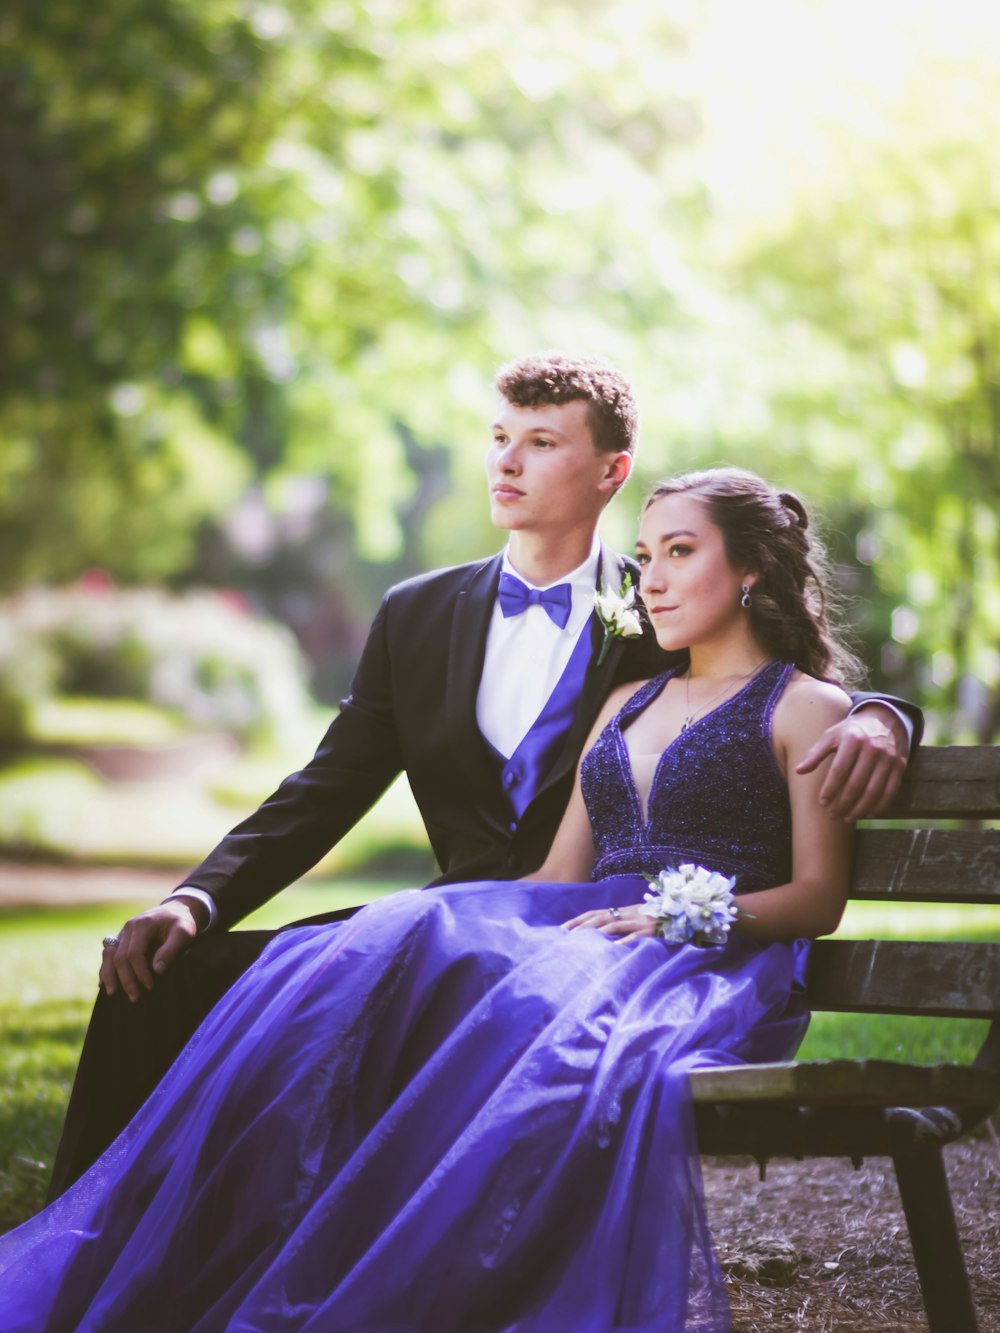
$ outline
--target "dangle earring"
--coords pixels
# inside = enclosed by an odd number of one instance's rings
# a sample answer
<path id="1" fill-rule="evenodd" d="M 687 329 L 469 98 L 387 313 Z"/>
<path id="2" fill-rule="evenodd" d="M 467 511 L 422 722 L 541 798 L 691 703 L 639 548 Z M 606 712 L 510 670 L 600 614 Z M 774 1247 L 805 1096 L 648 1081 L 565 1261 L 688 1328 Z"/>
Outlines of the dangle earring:
<path id="1" fill-rule="evenodd" d="M 743 609 L 750 609 L 752 605 L 751 597 L 750 593 L 752 585 L 744 584 L 742 586 L 742 595 L 740 600 L 740 604 Z"/>

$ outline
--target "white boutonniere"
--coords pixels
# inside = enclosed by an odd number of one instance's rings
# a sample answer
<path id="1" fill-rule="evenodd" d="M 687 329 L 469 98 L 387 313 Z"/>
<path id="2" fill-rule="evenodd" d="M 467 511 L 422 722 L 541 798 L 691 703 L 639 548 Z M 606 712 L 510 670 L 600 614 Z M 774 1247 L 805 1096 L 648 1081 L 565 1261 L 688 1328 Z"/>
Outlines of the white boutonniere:
<path id="1" fill-rule="evenodd" d="M 601 665 L 613 639 L 641 637 L 643 631 L 640 615 L 636 605 L 636 590 L 632 583 L 631 572 L 627 572 L 619 593 L 606 592 L 603 581 L 601 587 L 595 594 L 595 605 L 598 617 L 604 628 L 604 636 L 599 655 L 597 665 Z"/>
<path id="2" fill-rule="evenodd" d="M 657 934 L 670 942 L 695 944 L 700 947 L 724 944 L 728 937 L 732 923 L 741 914 L 734 898 L 735 877 L 731 878 L 692 864 L 684 864 L 678 867 L 662 870 L 657 877 L 648 877 L 652 889 L 645 894 L 645 905 L 640 909 L 644 914 L 657 920 Z"/>

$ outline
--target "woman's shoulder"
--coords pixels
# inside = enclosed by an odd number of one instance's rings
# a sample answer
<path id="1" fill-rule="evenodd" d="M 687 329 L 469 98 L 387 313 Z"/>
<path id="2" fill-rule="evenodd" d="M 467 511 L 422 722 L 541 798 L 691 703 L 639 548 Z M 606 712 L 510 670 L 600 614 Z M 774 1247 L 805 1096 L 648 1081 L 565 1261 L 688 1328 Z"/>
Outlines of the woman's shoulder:
<path id="1" fill-rule="evenodd" d="M 615 716 L 625 708 L 628 703 L 638 695 L 648 690 L 658 678 L 654 677 L 627 682 L 614 688 L 607 697 L 603 711 L 606 720 Z"/>
<path id="2" fill-rule="evenodd" d="M 790 674 L 775 710 L 774 719 L 776 728 L 790 726 L 798 730 L 805 728 L 822 730 L 846 717 L 851 707 L 851 697 L 838 685 L 832 682 L 818 679 L 795 668 Z"/>
<path id="3" fill-rule="evenodd" d="M 608 695 L 594 723 L 585 749 L 589 749 L 601 732 L 635 699 L 640 704 L 653 687 L 657 685 L 663 680 L 663 675 L 646 679 L 631 681 L 613 688 Z"/>

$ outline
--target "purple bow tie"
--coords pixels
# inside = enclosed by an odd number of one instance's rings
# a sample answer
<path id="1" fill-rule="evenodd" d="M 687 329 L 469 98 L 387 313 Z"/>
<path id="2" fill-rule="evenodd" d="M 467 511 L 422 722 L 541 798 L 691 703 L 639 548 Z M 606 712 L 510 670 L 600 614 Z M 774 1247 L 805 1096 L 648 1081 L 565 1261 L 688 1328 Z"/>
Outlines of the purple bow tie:
<path id="1" fill-rule="evenodd" d="M 567 583 L 556 585 L 544 590 L 530 588 L 518 579 L 506 573 L 501 573 L 497 597 L 504 618 L 519 615 L 532 605 L 541 605 L 552 621 L 560 628 L 565 628 L 569 618 L 572 604 L 572 594 L 571 585 Z"/>

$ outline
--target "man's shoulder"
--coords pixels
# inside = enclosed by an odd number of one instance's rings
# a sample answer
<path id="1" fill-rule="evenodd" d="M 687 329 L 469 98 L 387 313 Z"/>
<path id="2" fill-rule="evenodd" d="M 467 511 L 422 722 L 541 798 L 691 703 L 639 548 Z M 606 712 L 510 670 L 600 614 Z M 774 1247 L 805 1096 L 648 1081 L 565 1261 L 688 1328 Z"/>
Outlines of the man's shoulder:
<path id="1" fill-rule="evenodd" d="M 494 566 L 499 571 L 501 556 L 495 555 L 459 565 L 444 567 L 413 576 L 390 587 L 385 598 L 397 601 L 406 601 L 431 597 L 439 597 L 460 591 L 482 578 L 488 577 L 493 571 Z"/>
<path id="2" fill-rule="evenodd" d="M 436 569 L 410 577 L 391 586 L 385 595 L 385 600 L 394 604 L 407 604 L 432 599 L 438 601 L 481 585 L 482 581 L 498 577 L 502 560 L 502 553 L 461 564 Z M 617 575 L 619 587 L 626 574 L 631 574 L 633 585 L 638 586 L 639 568 L 632 558 L 604 547 L 605 582 L 612 573 Z"/>

